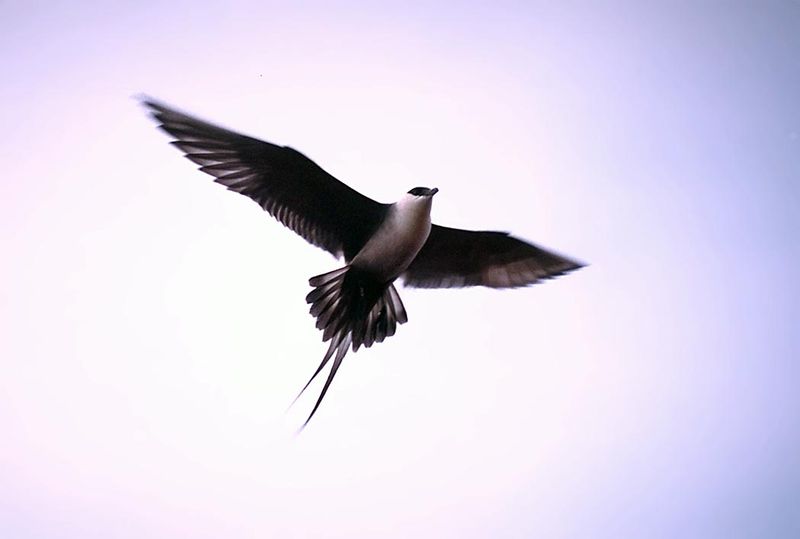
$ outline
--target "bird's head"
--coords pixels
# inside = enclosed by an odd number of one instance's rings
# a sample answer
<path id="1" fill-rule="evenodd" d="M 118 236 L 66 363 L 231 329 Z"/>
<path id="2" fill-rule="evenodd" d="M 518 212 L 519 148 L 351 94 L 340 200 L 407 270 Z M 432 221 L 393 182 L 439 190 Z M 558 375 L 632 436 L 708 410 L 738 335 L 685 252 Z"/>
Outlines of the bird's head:
<path id="1" fill-rule="evenodd" d="M 408 191 L 408 195 L 411 195 L 417 197 L 422 197 L 429 198 L 434 196 L 438 192 L 438 188 L 416 187 Z"/>

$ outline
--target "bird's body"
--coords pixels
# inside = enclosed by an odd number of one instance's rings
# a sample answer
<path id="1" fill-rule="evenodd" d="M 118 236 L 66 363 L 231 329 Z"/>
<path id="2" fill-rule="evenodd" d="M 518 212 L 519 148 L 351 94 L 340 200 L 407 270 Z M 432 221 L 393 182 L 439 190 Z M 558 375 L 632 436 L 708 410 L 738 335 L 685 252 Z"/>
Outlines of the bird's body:
<path id="1" fill-rule="evenodd" d="M 393 204 L 380 204 L 351 189 L 297 151 L 238 134 L 199 120 L 146 98 L 144 103 L 163 130 L 176 138 L 173 143 L 219 183 L 254 200 L 277 219 L 312 243 L 345 260 L 344 266 L 308 280 L 313 289 L 306 298 L 324 341 L 330 341 L 328 351 L 303 391 L 333 357 L 333 364 L 322 391 L 306 423 L 316 412 L 347 351 L 369 346 L 395 334 L 398 325 L 407 322 L 406 311 L 394 285 L 395 279 L 402 278 L 405 285 L 424 288 L 476 286 L 503 288 L 524 286 L 577 269 L 582 264 L 500 232 L 459 230 L 435 225 L 431 222 L 432 199 L 439 189 L 413 188 Z"/>
<path id="2" fill-rule="evenodd" d="M 377 277 L 389 282 L 395 280 L 412 262 L 428 238 L 431 228 L 431 220 L 430 216 L 433 194 L 423 195 L 406 194 L 397 202 L 390 206 L 383 221 L 380 226 L 354 258 L 351 263 L 352 266 L 371 272 Z"/>

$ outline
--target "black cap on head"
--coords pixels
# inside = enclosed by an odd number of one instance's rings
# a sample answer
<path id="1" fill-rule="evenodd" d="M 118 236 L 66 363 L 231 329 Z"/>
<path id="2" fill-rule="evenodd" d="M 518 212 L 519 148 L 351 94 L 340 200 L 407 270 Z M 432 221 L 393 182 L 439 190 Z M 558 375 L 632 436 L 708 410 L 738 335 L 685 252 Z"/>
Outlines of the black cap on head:
<path id="1" fill-rule="evenodd" d="M 407 192 L 410 194 L 417 196 L 430 197 L 434 195 L 438 192 L 438 188 L 416 187 Z"/>

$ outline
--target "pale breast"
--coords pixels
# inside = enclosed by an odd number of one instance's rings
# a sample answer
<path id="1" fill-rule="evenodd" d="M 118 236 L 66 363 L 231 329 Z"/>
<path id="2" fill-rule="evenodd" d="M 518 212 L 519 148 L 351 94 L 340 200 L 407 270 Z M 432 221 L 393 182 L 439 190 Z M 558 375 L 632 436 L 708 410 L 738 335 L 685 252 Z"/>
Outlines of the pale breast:
<path id="1" fill-rule="evenodd" d="M 430 199 L 417 198 L 410 200 L 402 200 L 391 207 L 384 221 L 373 236 L 351 262 L 353 266 L 366 269 L 388 281 L 397 277 L 409 266 L 426 241 L 431 229 L 430 210 L 431 206 Z"/>

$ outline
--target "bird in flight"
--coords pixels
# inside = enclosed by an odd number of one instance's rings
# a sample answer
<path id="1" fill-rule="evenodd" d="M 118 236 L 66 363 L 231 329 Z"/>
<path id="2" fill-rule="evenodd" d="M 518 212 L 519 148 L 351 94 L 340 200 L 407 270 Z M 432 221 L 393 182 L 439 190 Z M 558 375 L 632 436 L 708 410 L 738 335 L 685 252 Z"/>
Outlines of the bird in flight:
<path id="1" fill-rule="evenodd" d="M 306 298 L 324 342 L 331 341 L 322 361 L 303 389 L 301 394 L 329 362 L 333 362 L 322 390 L 303 427 L 314 416 L 349 348 L 356 352 L 361 346 L 368 347 L 395 334 L 398 325 L 407 322 L 406 310 L 393 283 L 399 278 L 409 287 L 434 288 L 481 286 L 496 288 L 522 287 L 578 269 L 581 263 L 512 236 L 505 232 L 464 230 L 431 224 L 430 212 L 438 188 L 414 187 L 392 204 L 379 203 L 347 186 L 298 151 L 237 133 L 200 120 L 145 96 L 142 102 L 161 129 L 175 139 L 171 143 L 217 182 L 231 190 L 250 197 L 272 216 L 310 243 L 344 259 L 344 266 L 308 279 L 312 290 Z"/>

